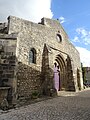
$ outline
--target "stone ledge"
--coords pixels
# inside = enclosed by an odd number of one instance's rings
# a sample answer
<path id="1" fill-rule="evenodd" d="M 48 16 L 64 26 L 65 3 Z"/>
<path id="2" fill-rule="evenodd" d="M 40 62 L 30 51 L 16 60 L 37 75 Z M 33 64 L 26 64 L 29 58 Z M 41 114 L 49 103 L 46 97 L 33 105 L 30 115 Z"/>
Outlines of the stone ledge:
<path id="1" fill-rule="evenodd" d="M 0 90 L 10 89 L 10 87 L 0 87 Z"/>

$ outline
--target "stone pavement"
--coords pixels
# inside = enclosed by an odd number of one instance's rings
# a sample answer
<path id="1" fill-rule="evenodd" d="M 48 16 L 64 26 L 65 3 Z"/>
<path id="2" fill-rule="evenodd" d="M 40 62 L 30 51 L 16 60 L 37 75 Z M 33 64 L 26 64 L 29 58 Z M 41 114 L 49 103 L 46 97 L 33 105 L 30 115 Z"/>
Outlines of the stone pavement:
<path id="1" fill-rule="evenodd" d="M 67 93 L 67 96 L 66 94 L 62 96 L 51 99 L 46 100 L 33 104 L 32 104 L 18 108 L 6 111 L 0 111 L 0 120 L 90 120 L 90 89 L 87 89 L 83 91 L 78 93 L 73 94 Z"/>

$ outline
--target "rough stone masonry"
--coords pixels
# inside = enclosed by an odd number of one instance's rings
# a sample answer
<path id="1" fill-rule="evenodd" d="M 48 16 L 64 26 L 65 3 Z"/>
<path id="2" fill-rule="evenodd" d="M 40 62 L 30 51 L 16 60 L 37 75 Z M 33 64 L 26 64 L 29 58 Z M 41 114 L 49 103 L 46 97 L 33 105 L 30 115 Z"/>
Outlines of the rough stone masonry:
<path id="1" fill-rule="evenodd" d="M 40 23 L 34 23 L 30 21 L 24 20 L 13 16 L 9 16 L 8 18 L 8 22 L 6 23 L 0 23 L 0 87 L 11 87 L 8 91 L 7 99 L 8 101 L 12 101 L 12 103 L 22 97 L 27 98 L 31 98 L 32 96 L 43 95 L 52 95 L 56 92 L 61 91 L 77 91 L 83 89 L 82 73 L 79 53 L 69 40 L 68 36 L 61 25 L 58 20 L 54 20 L 46 18 L 42 18 Z"/>

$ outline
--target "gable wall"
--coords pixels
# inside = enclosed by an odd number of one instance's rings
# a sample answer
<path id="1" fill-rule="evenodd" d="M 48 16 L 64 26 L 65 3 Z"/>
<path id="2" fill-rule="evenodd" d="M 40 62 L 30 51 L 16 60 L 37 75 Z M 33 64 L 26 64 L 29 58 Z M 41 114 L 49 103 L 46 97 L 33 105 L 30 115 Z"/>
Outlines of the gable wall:
<path id="1" fill-rule="evenodd" d="M 60 25 L 58 21 L 44 18 L 44 23 L 45 25 L 33 23 L 32 22 L 21 19 L 11 16 L 9 18 L 9 25 L 8 32 L 9 34 L 12 33 L 16 32 L 20 34 L 18 35 L 17 48 L 17 53 L 16 53 L 18 61 L 21 64 L 19 65 L 18 66 L 18 78 L 17 76 L 18 82 L 18 92 L 19 96 L 23 96 L 27 94 L 30 95 L 33 90 L 38 90 L 39 88 L 39 91 L 43 88 L 39 86 L 43 85 L 42 84 L 41 76 L 42 64 L 42 60 L 43 48 L 45 43 L 50 46 L 57 49 L 57 50 L 51 50 L 53 54 L 49 54 L 49 64 L 52 71 L 55 58 L 56 55 L 60 53 L 61 52 L 57 51 L 60 50 L 66 53 L 71 56 L 73 66 L 73 70 L 75 75 L 75 83 L 77 87 L 77 79 L 76 72 L 77 68 L 81 69 L 80 66 L 80 60 L 78 51 L 75 48 L 70 42 L 68 37 L 61 25 Z M 35 48 L 36 50 L 36 64 L 29 64 L 29 51 L 31 48 Z M 60 33 L 62 37 L 62 42 L 60 43 L 57 41 L 56 36 L 57 33 Z M 63 55 L 65 60 L 66 60 L 67 57 L 64 53 Z M 23 73 L 22 75 L 21 77 L 21 73 Z"/>

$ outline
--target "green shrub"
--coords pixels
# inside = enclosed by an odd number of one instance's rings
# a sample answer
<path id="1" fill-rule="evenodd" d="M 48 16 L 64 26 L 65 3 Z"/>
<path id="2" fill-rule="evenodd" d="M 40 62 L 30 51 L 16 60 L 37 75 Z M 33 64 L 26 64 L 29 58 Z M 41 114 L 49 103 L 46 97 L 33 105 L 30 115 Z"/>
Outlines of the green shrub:
<path id="1" fill-rule="evenodd" d="M 35 99 L 39 97 L 39 92 L 38 91 L 34 91 L 33 93 L 32 91 L 32 98 Z"/>

